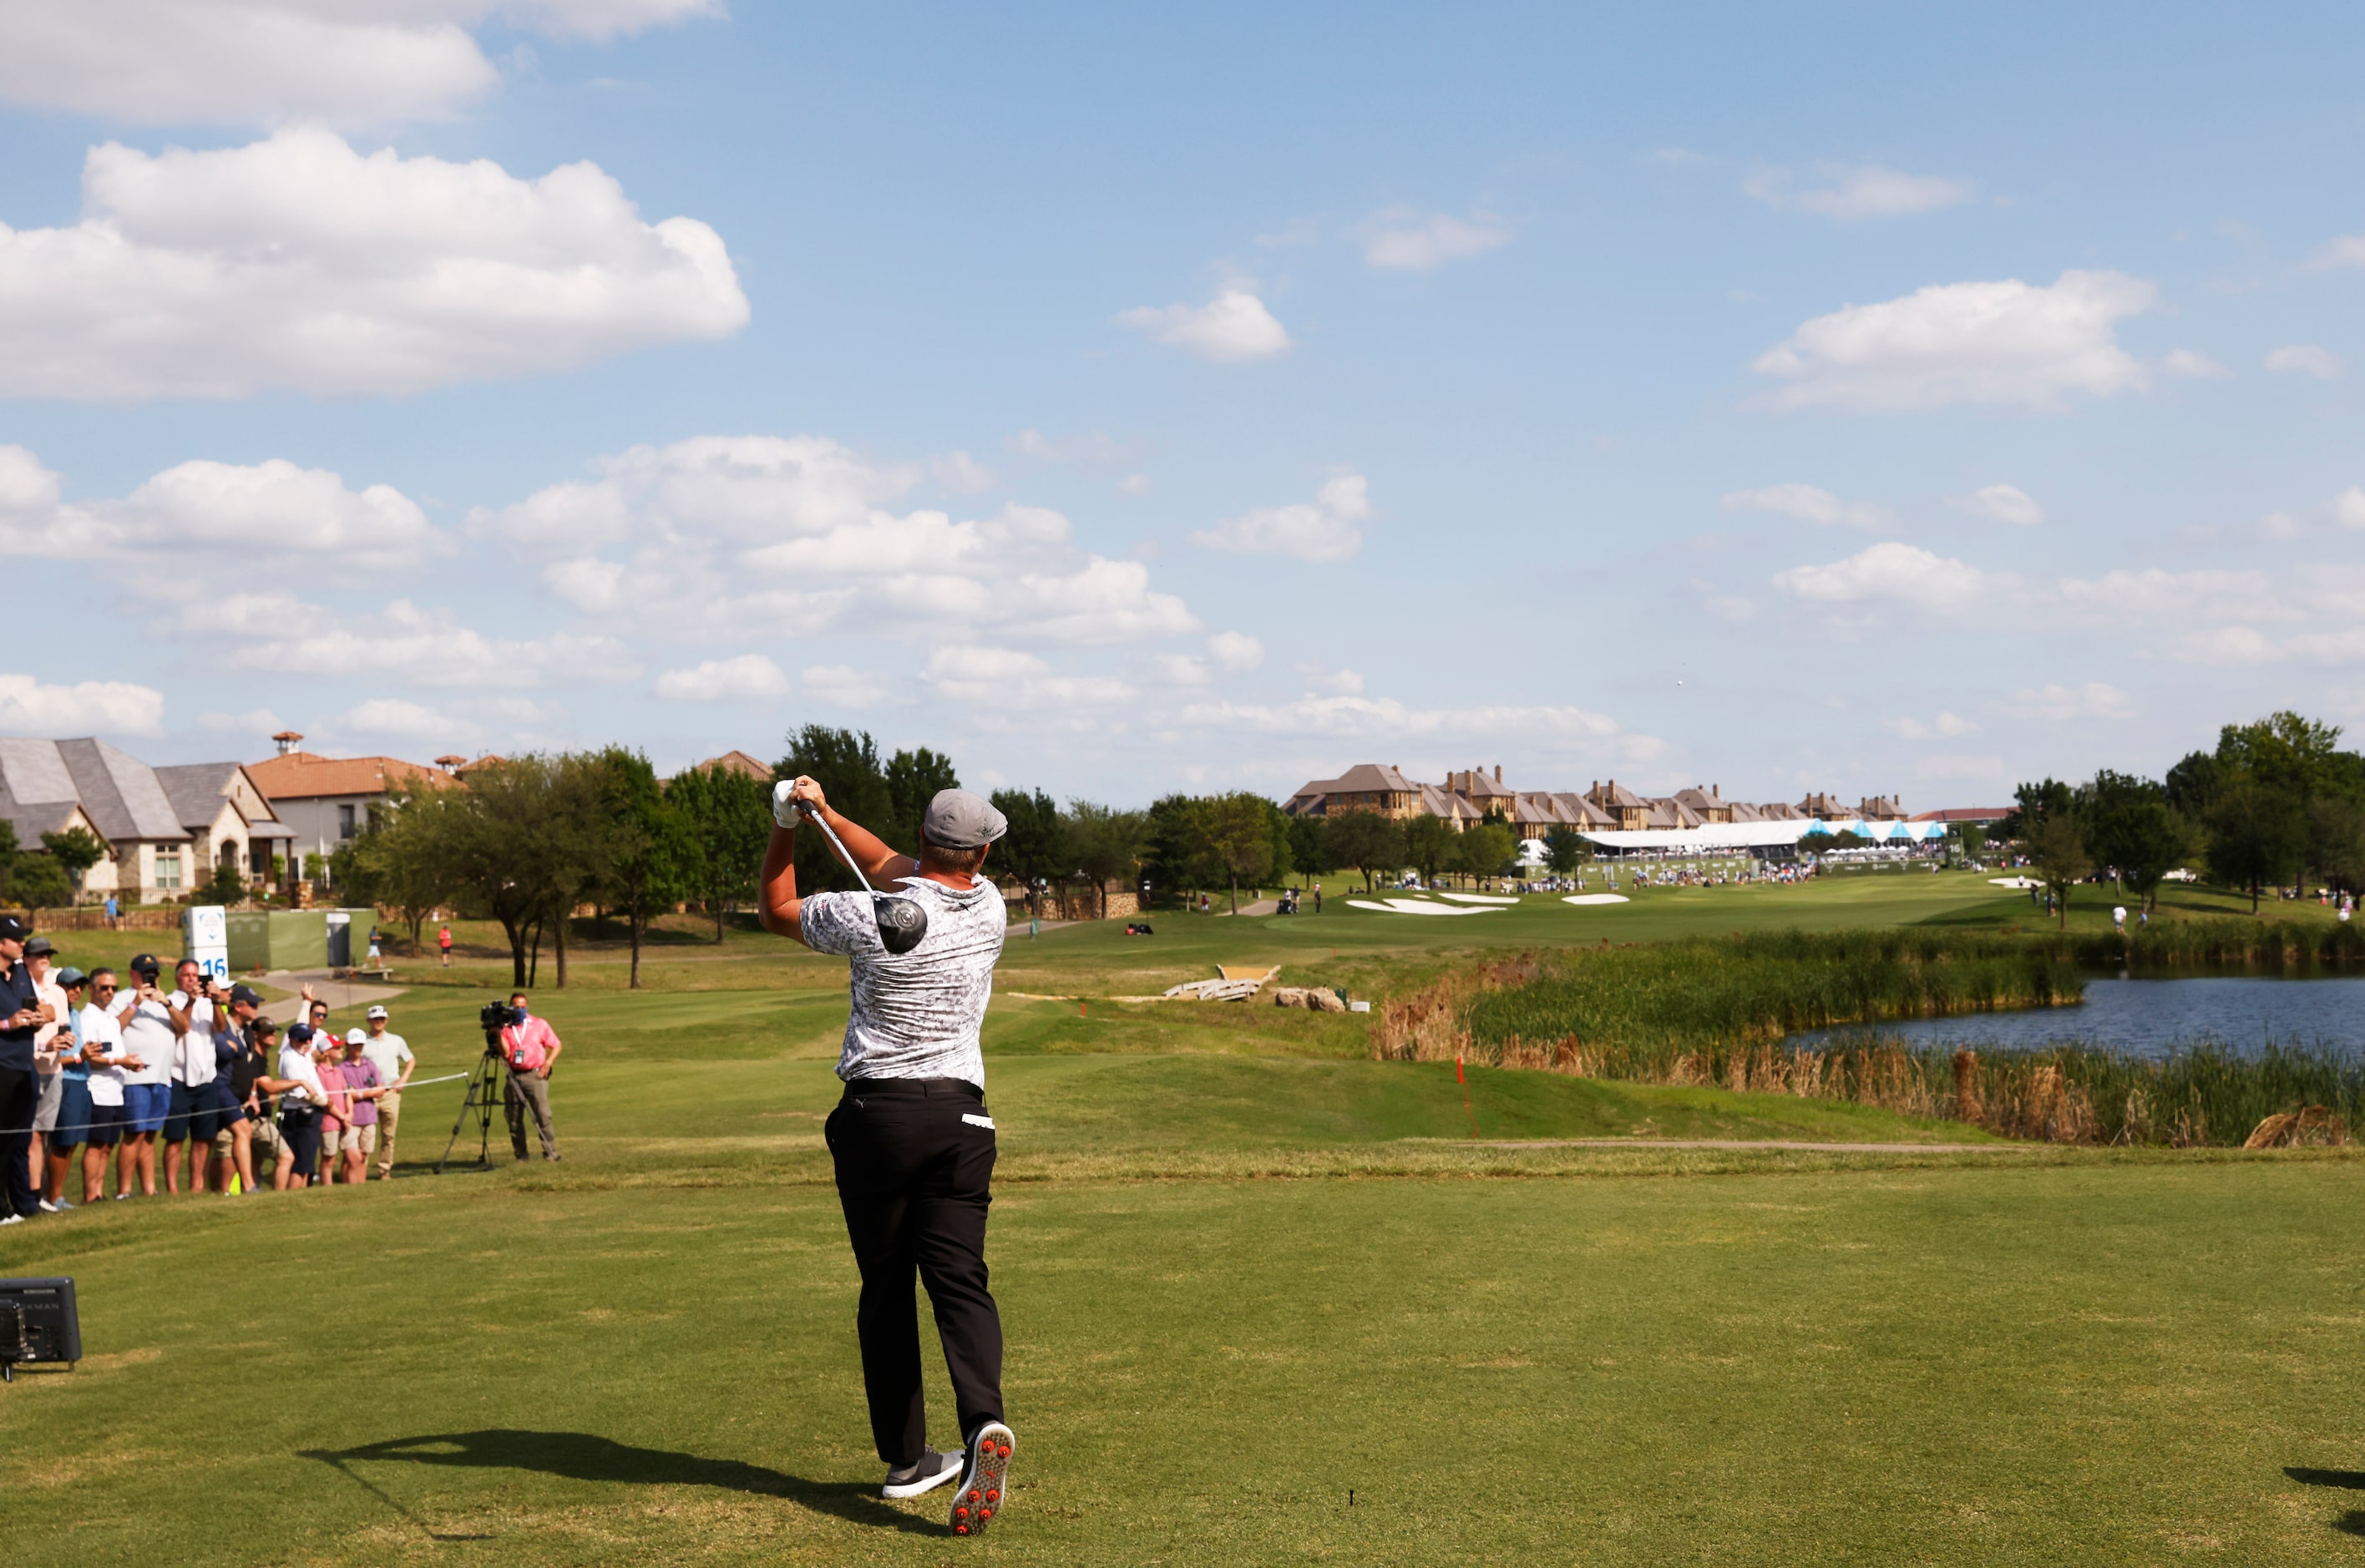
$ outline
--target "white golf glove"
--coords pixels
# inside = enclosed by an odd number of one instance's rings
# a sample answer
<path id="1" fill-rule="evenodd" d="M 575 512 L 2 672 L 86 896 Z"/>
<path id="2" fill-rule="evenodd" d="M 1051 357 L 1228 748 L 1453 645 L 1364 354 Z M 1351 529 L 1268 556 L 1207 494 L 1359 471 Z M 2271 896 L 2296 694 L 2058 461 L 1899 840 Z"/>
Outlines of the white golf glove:
<path id="1" fill-rule="evenodd" d="M 790 780 L 776 781 L 772 793 L 772 814 L 776 824 L 784 829 L 794 829 L 800 815 L 792 797 L 793 782 Z"/>

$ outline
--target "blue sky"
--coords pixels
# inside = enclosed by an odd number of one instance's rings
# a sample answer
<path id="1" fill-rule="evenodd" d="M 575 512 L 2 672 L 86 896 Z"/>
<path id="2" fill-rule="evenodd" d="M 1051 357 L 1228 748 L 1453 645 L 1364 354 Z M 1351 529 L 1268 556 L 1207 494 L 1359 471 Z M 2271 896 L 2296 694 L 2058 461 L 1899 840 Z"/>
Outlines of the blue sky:
<path id="1" fill-rule="evenodd" d="M 949 751 L 968 779 L 1134 802 L 1175 787 L 1288 788 L 1363 759 L 1421 774 L 1497 762 L 1522 787 L 1715 782 L 1747 799 L 1897 791 L 1913 807 L 1990 802 L 2024 776 L 2163 767 L 2227 722 L 2288 705 L 2351 723 L 2365 715 L 2365 462 L 2357 422 L 2365 252 L 2353 12 L 2281 6 L 2235 30 L 2201 7 L 1706 7 L 1584 17 L 1562 7 L 1205 7 L 1158 17 L 1093 8 L 791 7 L 667 0 L 88 0 L 43 30 L 0 22 L 0 531 L 39 617 L 0 666 L 0 729 L 107 735 L 157 760 L 261 756 L 284 724 L 323 751 L 413 756 L 629 741 L 667 767 L 819 720 Z"/>

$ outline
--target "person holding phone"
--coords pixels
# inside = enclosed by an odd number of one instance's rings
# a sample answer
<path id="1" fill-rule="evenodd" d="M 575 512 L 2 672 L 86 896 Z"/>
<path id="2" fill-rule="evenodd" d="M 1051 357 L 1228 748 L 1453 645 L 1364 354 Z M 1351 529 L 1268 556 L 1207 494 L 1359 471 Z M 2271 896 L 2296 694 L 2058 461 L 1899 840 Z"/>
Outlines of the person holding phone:
<path id="1" fill-rule="evenodd" d="M 95 1204 L 106 1199 L 106 1173 L 111 1159 L 118 1151 L 125 1121 L 127 1071 L 144 1063 L 128 1052 L 122 1036 L 118 977 L 114 969 L 102 968 L 91 973 L 91 998 L 77 1019 L 91 1104 L 83 1163 L 84 1204 Z M 129 1169 L 118 1167 L 117 1199 L 129 1197 Z"/>
<path id="2" fill-rule="evenodd" d="M 185 958 L 175 967 L 175 989 L 163 999 L 177 1024 L 170 1058 L 168 1112 L 163 1129 L 165 1182 L 168 1193 L 180 1193 L 185 1166 L 190 1193 L 207 1191 L 209 1156 L 217 1134 L 224 1124 L 214 1091 L 219 1068 L 215 1033 L 226 1021 L 227 990 L 219 980 L 206 976 L 196 958 Z"/>
<path id="3" fill-rule="evenodd" d="M 32 1127 L 39 1103 L 34 1043 L 41 1025 L 50 1021 L 50 1010 L 39 997 L 31 970 L 23 955 L 27 928 L 15 916 L 0 915 L 0 1225 L 16 1225 L 40 1213 L 31 1182 L 29 1164 Z"/>
<path id="4" fill-rule="evenodd" d="M 174 1012 L 157 982 L 163 967 L 156 956 L 142 953 L 130 961 L 134 989 L 119 998 L 117 1014 L 121 1024 L 125 1047 L 142 1065 L 125 1070 L 125 1132 L 118 1152 L 118 1191 L 127 1191 L 136 1171 L 142 1195 L 156 1195 L 158 1140 L 171 1110 L 171 1079 L 174 1047 L 190 1025 L 185 1014 Z"/>

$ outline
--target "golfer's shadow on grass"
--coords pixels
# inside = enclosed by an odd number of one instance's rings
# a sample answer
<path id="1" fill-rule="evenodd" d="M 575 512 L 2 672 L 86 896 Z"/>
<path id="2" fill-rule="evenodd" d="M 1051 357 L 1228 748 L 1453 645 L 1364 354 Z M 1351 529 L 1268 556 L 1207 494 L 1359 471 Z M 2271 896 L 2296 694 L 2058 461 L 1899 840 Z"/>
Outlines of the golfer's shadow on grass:
<path id="1" fill-rule="evenodd" d="M 2292 1480 L 2305 1485 L 2365 1492 L 2365 1472 L 2331 1470 L 2292 1466 L 2285 1468 L 2284 1473 Z M 2365 1510 L 2351 1509 L 2332 1526 L 2335 1529 L 2355 1536 L 2365 1536 Z"/>
<path id="2" fill-rule="evenodd" d="M 945 1534 L 945 1528 L 883 1505 L 875 1484 L 815 1482 L 742 1462 L 632 1446 L 592 1434 L 497 1428 L 398 1439 L 342 1450 L 304 1450 L 300 1455 L 338 1468 L 435 1540 L 472 1540 L 485 1537 L 441 1535 L 352 1467 L 355 1464 L 394 1462 L 466 1468 L 526 1470 L 574 1479 L 657 1485 L 696 1485 L 782 1499 L 856 1523 L 927 1534 Z"/>

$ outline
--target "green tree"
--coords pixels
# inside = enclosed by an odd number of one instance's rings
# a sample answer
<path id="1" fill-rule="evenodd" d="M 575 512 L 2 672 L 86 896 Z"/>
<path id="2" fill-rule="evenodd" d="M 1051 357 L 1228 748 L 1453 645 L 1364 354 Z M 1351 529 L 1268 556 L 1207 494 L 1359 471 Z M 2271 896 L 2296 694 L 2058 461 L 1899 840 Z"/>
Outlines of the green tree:
<path id="1" fill-rule="evenodd" d="M 1987 848 L 1987 832 L 1981 824 L 1975 823 L 1964 823 L 1956 825 L 1952 831 L 1962 856 L 1967 858 L 1978 858 Z"/>
<path id="2" fill-rule="evenodd" d="M 737 905 L 754 901 L 772 825 L 769 782 L 732 769 L 691 767 L 676 776 L 666 787 L 667 796 L 687 823 L 689 839 L 682 867 L 688 895 L 703 902 L 714 919 L 716 943 L 723 941 L 728 915 Z"/>
<path id="3" fill-rule="evenodd" d="M 1564 824 L 1551 827 L 1542 842 L 1545 863 L 1555 875 L 1564 876 L 1574 871 L 1589 857 L 1589 844 L 1578 832 Z"/>
<path id="4" fill-rule="evenodd" d="M 2345 799 L 2330 798 L 2311 801 L 2308 808 L 2309 859 L 2330 886 L 2352 894 L 2365 890 L 2365 808 Z"/>
<path id="5" fill-rule="evenodd" d="M 409 927 L 412 950 L 417 950 L 422 923 L 457 890 L 442 835 L 447 813 L 463 808 L 457 791 L 448 786 L 413 785 L 390 790 L 384 810 L 373 812 L 367 825 L 348 846 L 351 851 L 345 871 L 368 902 L 395 910 Z"/>
<path id="6" fill-rule="evenodd" d="M 1335 869 L 1321 818 L 1309 815 L 1289 817 L 1287 829 L 1292 863 L 1304 879 L 1321 877 Z"/>
<path id="7" fill-rule="evenodd" d="M 1519 853 L 1519 841 L 1513 830 L 1502 821 L 1493 817 L 1459 835 L 1454 868 L 1474 878 L 1488 878 L 1507 873 Z"/>
<path id="8" fill-rule="evenodd" d="M 471 773 L 466 790 L 454 792 L 454 810 L 436 815 L 434 849 L 450 873 L 454 890 L 466 891 L 476 907 L 500 924 L 511 950 L 514 985 L 522 989 L 531 983 L 527 950 L 530 937 L 538 952 L 541 923 L 552 906 L 555 863 L 565 853 L 559 834 L 559 766 L 551 756 L 530 753 Z"/>
<path id="9" fill-rule="evenodd" d="M 1029 909 L 1039 914 L 1041 906 L 1036 886 L 1068 872 L 1061 816 L 1054 801 L 1040 789 L 1030 792 L 1014 790 L 995 790 L 990 802 L 1003 813 L 1008 825 L 1004 836 L 996 846 L 992 857 L 1005 874 L 1017 879 L 1025 888 Z"/>
<path id="10" fill-rule="evenodd" d="M 2021 845 L 2046 887 L 2053 894 L 2061 926 L 2065 931 L 2070 887 L 2090 873 L 2092 867 L 2085 847 L 2085 839 L 2073 812 L 2055 809 L 2034 820 L 2034 823 L 2020 834 Z"/>
<path id="11" fill-rule="evenodd" d="M 244 901 L 246 894 L 245 882 L 235 864 L 229 861 L 217 861 L 205 882 L 197 891 L 197 902 L 230 908 Z M 62 868 L 50 862 L 50 866 L 56 871 L 58 886 L 67 901 L 71 899 L 71 886 L 65 881 Z"/>
<path id="12" fill-rule="evenodd" d="M 75 890 L 63 867 L 47 854 L 37 851 L 17 855 L 8 875 L 8 895 L 29 911 L 65 907 L 73 902 Z"/>
<path id="13" fill-rule="evenodd" d="M 939 790 L 961 787 L 950 758 L 925 747 L 914 750 L 898 750 L 882 769 L 891 802 L 887 823 L 871 826 L 883 839 L 916 857 L 926 808 Z"/>
<path id="14" fill-rule="evenodd" d="M 2292 711 L 2281 711 L 2252 723 L 2223 727 L 2215 756 L 2222 776 L 2243 777 L 2305 801 L 2328 796 L 2365 801 L 2365 760 L 2337 747 L 2342 732 L 2337 726 L 2312 721 Z"/>
<path id="15" fill-rule="evenodd" d="M 585 759 L 600 820 L 595 827 L 601 838 L 599 890 L 608 904 L 627 919 L 631 956 L 628 989 L 639 989 L 640 969 L 649 922 L 656 914 L 669 910 L 688 890 L 700 844 L 689 815 L 667 798 L 648 759 L 642 753 L 613 745 Z"/>
<path id="16" fill-rule="evenodd" d="M 1206 852 L 1203 820 L 1209 803 L 1203 798 L 1174 794 L 1160 798 L 1149 808 L 1144 858 L 1154 887 L 1171 892 L 1200 889 L 1222 874 Z"/>
<path id="17" fill-rule="evenodd" d="M 2186 854 L 2189 836 L 2183 823 L 2169 805 L 2165 787 L 2149 780 L 2104 769 L 2075 792 L 2075 811 L 2090 857 L 2102 867 L 2113 871 L 2122 891 L 2149 901 L 2162 878 Z"/>
<path id="18" fill-rule="evenodd" d="M 62 868 L 73 889 L 81 890 L 87 871 L 106 857 L 106 848 L 99 839 L 86 829 L 77 826 L 60 832 L 48 832 L 41 834 L 41 843 L 54 862 Z"/>
<path id="19" fill-rule="evenodd" d="M 1397 868 L 1406 863 L 1404 836 L 1396 823 L 1371 811 L 1347 810 L 1326 818 L 1326 837 L 1331 859 L 1337 864 L 1364 875 L 1367 893 L 1372 890 L 1374 872 Z"/>
<path id="20" fill-rule="evenodd" d="M 2011 840 L 2022 840 L 2038 820 L 2048 814 L 2068 812 L 2074 809 L 2074 790 L 2070 784 L 2047 778 L 2036 783 L 2021 783 L 2014 789 L 2016 806 L 1998 825 L 1999 835 Z"/>
<path id="21" fill-rule="evenodd" d="M 900 841 L 890 836 L 894 831 L 894 802 L 873 741 L 869 734 L 808 723 L 790 736 L 789 753 L 776 765 L 776 778 L 812 777 L 821 785 L 832 809 L 877 833 L 899 851 L 916 854 L 916 838 Z M 796 836 L 794 865 L 800 891 L 853 889 L 857 880 L 829 847 L 824 835 L 816 831 L 801 831 Z"/>
<path id="22" fill-rule="evenodd" d="M 1252 793 L 1238 792 L 1210 799 L 1200 823 L 1205 854 L 1225 871 L 1229 882 L 1232 913 L 1237 914 L 1239 885 L 1244 878 L 1254 889 L 1272 868 L 1272 831 L 1270 820 L 1271 801 Z"/>
<path id="23" fill-rule="evenodd" d="M 1106 888 L 1109 880 L 1132 879 L 1139 864 L 1148 829 L 1146 815 L 1142 812 L 1114 809 L 1084 800 L 1073 800 L 1060 820 L 1063 862 L 1088 879 L 1094 890 L 1098 918 L 1106 918 Z"/>
<path id="24" fill-rule="evenodd" d="M 2308 823 L 2304 803 L 2294 790 L 2265 784 L 2242 776 L 2220 788 L 2203 818 L 2208 834 L 2207 862 L 2213 876 L 2219 883 L 2249 891 L 2255 916 L 2263 886 L 2286 884 L 2300 869 L 2306 853 Z"/>
<path id="25" fill-rule="evenodd" d="M 1456 865 L 1460 835 L 1444 818 L 1424 812 L 1407 819 L 1402 823 L 1403 855 L 1407 862 L 1422 875 L 1424 883 L 1433 881 L 1440 872 Z"/>
<path id="26" fill-rule="evenodd" d="M 2209 808 L 2224 780 L 2224 771 L 2214 753 L 2192 751 L 2169 769 L 2163 779 L 2164 792 L 2171 808 L 2195 821 Z"/>
<path id="27" fill-rule="evenodd" d="M 1292 820 L 1278 805 L 1268 800 L 1265 803 L 1271 850 L 1267 879 L 1277 888 L 1284 883 L 1296 868 L 1290 828 Z"/>

